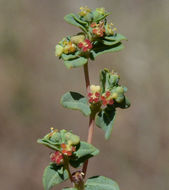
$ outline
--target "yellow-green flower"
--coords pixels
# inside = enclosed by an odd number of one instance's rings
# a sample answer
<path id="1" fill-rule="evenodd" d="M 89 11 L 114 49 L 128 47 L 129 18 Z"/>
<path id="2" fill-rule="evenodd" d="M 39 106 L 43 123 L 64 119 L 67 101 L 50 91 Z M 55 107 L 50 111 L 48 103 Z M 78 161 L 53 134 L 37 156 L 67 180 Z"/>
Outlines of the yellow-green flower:
<path id="1" fill-rule="evenodd" d="M 81 12 L 78 14 L 81 16 L 85 16 L 89 13 L 91 12 L 91 8 L 90 10 L 87 6 L 83 7 L 80 7 Z"/>
<path id="2" fill-rule="evenodd" d="M 105 28 L 107 36 L 108 35 L 114 35 L 114 33 L 117 29 L 118 28 L 113 28 L 114 24 L 110 23 L 111 24 L 106 24 Z"/>
<path id="3" fill-rule="evenodd" d="M 105 8 L 96 8 L 96 11 L 101 14 L 104 15 L 105 13 Z"/>
<path id="4" fill-rule="evenodd" d="M 68 43 L 64 46 L 63 51 L 65 54 L 74 53 L 76 50 L 76 45 L 74 44 L 70 41 L 71 42 L 66 42 Z"/>

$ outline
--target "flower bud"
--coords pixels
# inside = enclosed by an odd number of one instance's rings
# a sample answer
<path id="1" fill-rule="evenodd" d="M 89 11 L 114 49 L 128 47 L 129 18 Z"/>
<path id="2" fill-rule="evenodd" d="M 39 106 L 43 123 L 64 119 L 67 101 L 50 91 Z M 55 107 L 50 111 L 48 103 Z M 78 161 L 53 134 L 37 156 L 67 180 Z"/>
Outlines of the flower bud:
<path id="1" fill-rule="evenodd" d="M 55 52 L 55 56 L 61 56 L 61 55 L 63 52 L 63 47 L 60 45 L 56 45 Z"/>
<path id="2" fill-rule="evenodd" d="M 116 92 L 113 92 L 111 96 L 111 98 L 116 99 L 117 99 L 118 95 Z"/>
<path id="3" fill-rule="evenodd" d="M 118 96 L 116 99 L 116 101 L 117 103 L 121 103 L 124 99 L 124 98 L 123 94 L 122 96 Z"/>
<path id="4" fill-rule="evenodd" d="M 85 40 L 85 36 L 83 35 L 75 35 L 77 36 L 72 36 L 70 40 L 72 43 L 77 44 L 84 41 Z"/>
<path id="5" fill-rule="evenodd" d="M 124 91 L 123 87 L 119 86 L 116 88 L 116 92 L 122 94 L 124 93 Z"/>

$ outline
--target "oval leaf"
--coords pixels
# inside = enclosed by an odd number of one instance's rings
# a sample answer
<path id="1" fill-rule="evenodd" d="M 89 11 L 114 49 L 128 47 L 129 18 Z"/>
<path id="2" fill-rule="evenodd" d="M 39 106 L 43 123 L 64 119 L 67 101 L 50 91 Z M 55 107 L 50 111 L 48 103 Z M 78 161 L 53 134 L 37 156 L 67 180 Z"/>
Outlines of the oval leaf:
<path id="1" fill-rule="evenodd" d="M 85 142 L 81 141 L 79 145 L 78 144 L 77 149 L 74 153 L 74 158 L 73 156 L 70 160 L 70 164 L 75 168 L 79 167 L 83 163 L 90 158 L 97 155 L 98 153 L 99 155 L 99 150 L 92 145 Z"/>
<path id="2" fill-rule="evenodd" d="M 111 107 L 106 107 L 105 109 L 99 112 L 96 116 L 96 117 L 95 121 L 97 126 L 105 131 L 105 139 L 109 139 L 111 134 L 114 122 L 115 117 L 115 113 L 116 113 L 115 109 Z"/>
<path id="3" fill-rule="evenodd" d="M 66 180 L 67 180 L 69 176 L 67 170 L 64 169 L 63 166 L 58 166 L 55 164 L 51 164 L 45 168 L 43 176 L 43 185 L 45 190 L 49 190 L 54 186 L 61 183 Z"/>
<path id="4" fill-rule="evenodd" d="M 70 24 L 71 24 L 80 28 L 87 33 L 87 31 L 85 27 L 85 26 L 87 23 L 83 21 L 82 21 L 74 14 L 73 13 L 66 15 L 64 18 L 64 20 Z"/>
<path id="5" fill-rule="evenodd" d="M 97 155 L 99 152 L 99 150 L 92 145 L 86 142 L 82 141 L 80 141 L 79 148 L 78 146 L 77 151 L 74 152 L 74 153 L 77 159 L 78 158 L 79 158 L 89 155 L 89 154 L 93 156 Z"/>
<path id="6" fill-rule="evenodd" d="M 85 187 L 85 190 L 120 190 L 118 184 L 114 181 L 113 180 L 103 176 L 98 176 L 90 178 L 86 181 Z"/>
<path id="7" fill-rule="evenodd" d="M 93 13 L 93 22 L 97 22 L 96 23 L 102 20 L 108 16 L 109 15 L 111 14 L 107 12 L 103 14 L 100 14 L 96 9 Z"/>
<path id="8" fill-rule="evenodd" d="M 91 113 L 90 107 L 89 107 L 87 99 L 82 95 L 76 92 L 68 92 L 64 94 L 61 99 L 61 103 L 64 107 L 69 109 L 78 110 L 82 112 L 85 116 L 89 116 Z"/>
<path id="9" fill-rule="evenodd" d="M 116 34 L 108 36 L 105 36 L 104 39 L 111 41 L 115 41 L 120 42 L 122 40 L 127 40 L 127 38 L 121 34 L 117 33 Z"/>
<path id="10" fill-rule="evenodd" d="M 54 143 L 56 144 L 52 143 L 49 139 L 48 141 L 43 139 L 39 139 L 38 138 L 37 143 L 45 145 L 49 148 L 50 148 L 56 151 L 60 150 L 56 145 L 58 144 Z"/>
<path id="11" fill-rule="evenodd" d="M 95 45 L 91 51 L 90 59 L 91 57 L 91 59 L 95 59 L 96 57 L 96 56 L 106 53 L 119 51 L 123 49 L 124 47 L 124 45 L 120 42 L 118 43 L 117 43 L 113 45 L 109 46 L 101 44 L 103 43 L 97 43 L 99 44 Z"/>
<path id="12" fill-rule="evenodd" d="M 72 68 L 76 68 L 82 66 L 87 63 L 87 59 L 83 57 L 78 57 L 78 58 L 65 61 L 64 62 L 65 66 L 69 69 Z"/>

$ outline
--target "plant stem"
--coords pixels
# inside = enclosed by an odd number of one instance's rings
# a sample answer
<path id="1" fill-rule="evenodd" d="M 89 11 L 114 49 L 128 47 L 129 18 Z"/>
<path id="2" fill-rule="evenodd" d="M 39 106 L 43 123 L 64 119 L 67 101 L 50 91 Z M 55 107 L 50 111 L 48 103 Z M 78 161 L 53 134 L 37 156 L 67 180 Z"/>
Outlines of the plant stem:
<path id="1" fill-rule="evenodd" d="M 65 157 L 64 156 L 65 167 L 68 172 L 69 177 L 71 182 L 73 182 L 72 178 L 72 174 L 71 174 L 69 166 L 69 162 L 67 158 Z"/>
<path id="2" fill-rule="evenodd" d="M 90 91 L 90 82 L 88 68 L 88 64 L 87 62 L 84 66 L 84 71 L 85 79 L 86 87 L 87 95 Z"/>
<path id="3" fill-rule="evenodd" d="M 87 141 L 90 145 L 92 143 L 92 139 L 94 130 L 94 119 L 90 114 L 89 122 L 88 135 Z M 84 65 L 84 73 L 85 77 L 86 87 L 87 95 L 90 91 L 90 82 L 88 68 L 88 63 Z M 84 174 L 84 178 L 85 178 L 87 170 L 88 164 L 88 160 L 86 161 L 85 162 L 83 166 L 83 169 L 82 170 Z"/>

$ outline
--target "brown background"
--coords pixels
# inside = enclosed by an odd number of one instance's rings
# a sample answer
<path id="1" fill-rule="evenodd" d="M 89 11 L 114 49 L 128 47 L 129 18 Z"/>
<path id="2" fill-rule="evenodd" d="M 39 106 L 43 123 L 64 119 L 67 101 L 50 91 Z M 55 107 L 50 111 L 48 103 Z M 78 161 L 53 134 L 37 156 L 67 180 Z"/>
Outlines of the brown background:
<path id="1" fill-rule="evenodd" d="M 84 78 L 82 68 L 69 70 L 64 66 L 62 61 L 57 59 L 54 54 L 54 47 L 64 36 L 77 33 L 79 30 L 63 21 L 64 15 L 73 12 L 78 12 L 80 6 L 85 5 L 92 8 L 103 6 L 112 13 L 109 19 L 118 28 L 118 32 L 127 36 L 129 42 L 125 42 L 126 49 L 120 52 L 101 56 L 89 65 L 92 84 L 98 84 L 98 71 L 105 67 L 116 70 L 121 76 L 121 83 L 128 87 L 128 96 L 133 104 L 129 110 L 118 110 L 112 137 L 109 141 L 105 141 L 101 130 L 96 127 L 93 144 L 101 150 L 100 155 L 90 161 L 88 176 L 101 174 L 114 179 L 119 183 L 121 190 L 169 190 L 169 108 L 169 36 L 169 0 L 163 0 L 82 0 L 0 0 L 0 190 L 43 190 L 41 180 L 44 169 L 49 162 L 49 154 L 50 150 L 36 143 L 37 138 L 41 137 L 48 132 L 50 127 L 53 126 L 59 129 L 66 128 L 81 136 L 84 141 L 87 135 L 87 127 L 88 119 L 78 112 L 64 109 L 59 103 L 62 94 L 70 90 L 78 91 L 84 94 Z M 54 188 L 59 190 L 62 186 Z"/>

